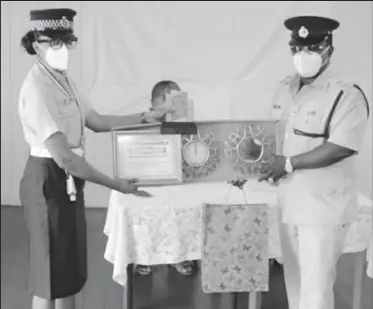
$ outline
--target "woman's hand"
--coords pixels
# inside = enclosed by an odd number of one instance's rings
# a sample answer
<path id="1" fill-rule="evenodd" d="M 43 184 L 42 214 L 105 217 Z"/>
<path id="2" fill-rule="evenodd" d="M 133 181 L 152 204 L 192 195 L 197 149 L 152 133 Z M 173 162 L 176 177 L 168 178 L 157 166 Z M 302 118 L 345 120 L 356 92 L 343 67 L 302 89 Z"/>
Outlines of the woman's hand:
<path id="1" fill-rule="evenodd" d="M 137 192 L 138 185 L 137 187 L 137 185 L 138 179 L 119 179 L 115 182 L 117 182 L 117 188 L 116 190 L 124 194 L 132 194 Z"/>
<path id="2" fill-rule="evenodd" d="M 146 123 L 150 123 L 161 122 L 167 114 L 175 112 L 175 108 L 173 107 L 161 107 L 163 108 L 158 108 L 154 110 L 147 112 L 145 112 L 144 117 L 144 119 Z"/>
<path id="3" fill-rule="evenodd" d="M 146 191 L 142 190 L 138 190 L 138 184 L 137 186 L 138 179 L 118 179 L 117 182 L 118 182 L 118 186 L 117 191 L 118 191 L 124 194 L 132 194 L 136 196 L 143 197 L 151 197 L 152 195 Z"/>
<path id="4" fill-rule="evenodd" d="M 138 190 L 133 193 L 132 194 L 136 196 L 143 197 L 150 197 L 154 196 L 150 193 L 144 190 Z"/>

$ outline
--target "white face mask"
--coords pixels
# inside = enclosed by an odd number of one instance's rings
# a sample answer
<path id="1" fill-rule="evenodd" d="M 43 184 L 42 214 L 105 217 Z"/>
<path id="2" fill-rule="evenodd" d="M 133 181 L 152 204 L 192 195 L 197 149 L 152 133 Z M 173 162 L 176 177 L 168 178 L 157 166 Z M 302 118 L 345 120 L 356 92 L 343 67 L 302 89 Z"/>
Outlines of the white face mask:
<path id="1" fill-rule="evenodd" d="M 45 51 L 45 60 L 47 63 L 51 68 L 63 71 L 67 69 L 68 65 L 68 50 L 65 44 L 64 44 L 58 49 L 54 49 L 50 47 L 46 50 Z"/>
<path id="2" fill-rule="evenodd" d="M 302 51 L 301 51 L 297 53 L 293 56 L 293 63 L 297 72 L 303 77 L 306 78 L 310 78 L 315 76 L 319 73 L 320 69 L 325 62 L 323 63 L 322 59 L 322 55 L 329 49 L 327 48 L 320 54 L 316 52 Z"/>

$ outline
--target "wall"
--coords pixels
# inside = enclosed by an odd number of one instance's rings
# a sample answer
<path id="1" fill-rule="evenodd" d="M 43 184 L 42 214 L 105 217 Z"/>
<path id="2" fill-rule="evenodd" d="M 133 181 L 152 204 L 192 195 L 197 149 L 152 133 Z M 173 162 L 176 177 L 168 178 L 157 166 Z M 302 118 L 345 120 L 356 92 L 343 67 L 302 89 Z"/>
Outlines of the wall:
<path id="1" fill-rule="evenodd" d="M 361 86 L 371 102 L 372 96 L 372 1 L 326 1 L 238 2 L 234 1 L 210 2 L 131 2 L 67 2 L 57 1 L 52 2 L 2 2 L 1 23 L 1 204 L 19 205 L 19 183 L 28 154 L 28 148 L 23 139 L 17 112 L 19 90 L 24 78 L 34 62 L 34 58 L 27 55 L 20 49 L 19 39 L 28 29 L 28 13 L 30 9 L 53 7 L 70 7 L 77 10 L 76 31 L 79 38 L 78 48 L 71 55 L 70 73 L 96 109 L 100 112 L 121 114 L 137 112 L 148 108 L 149 92 L 154 82 L 164 78 L 175 79 L 195 100 L 196 119 L 247 118 L 263 118 L 270 103 L 273 91 L 280 79 L 292 72 L 291 59 L 287 44 L 290 35 L 283 26 L 283 19 L 300 14 L 316 14 L 336 18 L 342 23 L 334 38 L 336 49 L 333 61 L 333 69 L 343 73 L 347 78 Z M 112 175 L 111 135 L 87 133 L 87 157 L 92 164 L 102 171 Z M 372 198 L 372 129 L 370 125 L 364 138 L 364 148 L 359 158 L 359 185 L 363 193 Z M 86 190 L 87 206 L 107 206 L 109 190 L 89 183 Z"/>

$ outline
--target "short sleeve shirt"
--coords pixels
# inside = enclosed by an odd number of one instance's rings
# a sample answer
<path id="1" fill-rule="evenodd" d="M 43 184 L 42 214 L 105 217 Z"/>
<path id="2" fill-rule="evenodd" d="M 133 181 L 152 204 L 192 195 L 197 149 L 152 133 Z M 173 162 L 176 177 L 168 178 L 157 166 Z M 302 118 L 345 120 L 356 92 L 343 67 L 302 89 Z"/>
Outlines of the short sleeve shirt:
<path id="1" fill-rule="evenodd" d="M 86 116 L 90 109 L 88 102 L 77 90 L 73 81 L 64 75 L 55 71 L 49 70 L 47 66 L 37 63 L 31 70 L 25 80 L 21 88 L 19 100 L 19 114 L 26 142 L 32 147 L 41 149 L 45 149 L 44 142 L 52 135 L 57 132 L 64 133 L 71 148 L 77 148 L 81 146 L 84 125 Z M 53 77 L 60 82 L 64 90 L 56 83 Z"/>
<path id="2" fill-rule="evenodd" d="M 272 117 L 279 120 L 277 132 L 278 152 L 288 157 L 297 155 L 311 151 L 325 142 L 323 138 L 308 137 L 298 132 L 302 132 L 320 135 L 324 133 L 326 122 L 335 101 L 340 92 L 343 91 L 342 95 L 331 120 L 328 142 L 359 152 L 367 123 L 367 104 L 362 93 L 351 84 L 341 81 L 334 72 L 325 72 L 310 85 L 304 86 L 300 89 L 300 77 L 296 75 L 288 77 L 284 80 L 275 96 L 271 112 Z M 341 224 L 353 221 L 357 213 L 357 175 L 355 165 L 356 156 L 352 156 L 328 167 L 316 169 L 302 170 L 297 170 L 287 178 L 283 180 L 280 186 L 282 195 L 283 219 L 285 223 L 304 225 L 322 225 Z"/>

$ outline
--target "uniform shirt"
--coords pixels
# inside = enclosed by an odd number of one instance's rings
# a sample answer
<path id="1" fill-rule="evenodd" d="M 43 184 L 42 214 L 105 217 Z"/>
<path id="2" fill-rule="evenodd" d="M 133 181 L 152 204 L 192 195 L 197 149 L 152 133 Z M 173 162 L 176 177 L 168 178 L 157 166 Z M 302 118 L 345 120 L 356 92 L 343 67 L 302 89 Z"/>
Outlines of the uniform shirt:
<path id="1" fill-rule="evenodd" d="M 330 126 L 330 136 L 328 141 L 337 145 L 357 151 L 361 149 L 362 140 L 367 123 L 367 108 L 363 95 L 351 84 L 340 81 L 334 73 L 326 71 L 321 75 L 310 85 L 305 85 L 298 91 L 300 87 L 300 77 L 296 75 L 289 77 L 284 80 L 275 96 L 271 112 L 273 118 L 279 120 L 277 129 L 278 147 L 278 152 L 287 157 L 308 152 L 323 144 L 324 139 L 308 137 L 293 133 L 295 129 L 310 133 L 323 134 L 327 118 L 334 102 L 341 90 L 344 92 L 333 115 Z M 281 181 L 280 187 L 281 201 L 283 212 L 283 222 L 288 224 L 309 225 L 331 225 L 351 222 L 357 216 L 358 204 L 357 171 L 355 167 L 356 156 L 352 156 L 328 167 L 316 169 L 298 170 Z"/>
<path id="2" fill-rule="evenodd" d="M 31 147 L 31 152 L 43 154 L 42 156 L 51 157 L 43 143 L 52 135 L 57 132 L 64 133 L 71 148 L 78 148 L 82 146 L 81 143 L 84 125 L 86 116 L 91 108 L 87 100 L 84 99 L 77 90 L 73 82 L 63 74 L 49 69 L 37 62 L 31 70 L 25 80 L 21 88 L 19 102 L 19 113 L 24 135 L 26 141 Z M 48 71 L 51 74 L 60 82 L 67 93 L 63 92 L 48 74 Z M 70 88 L 73 88 L 73 94 Z M 74 93 L 77 99 L 74 99 Z"/>

